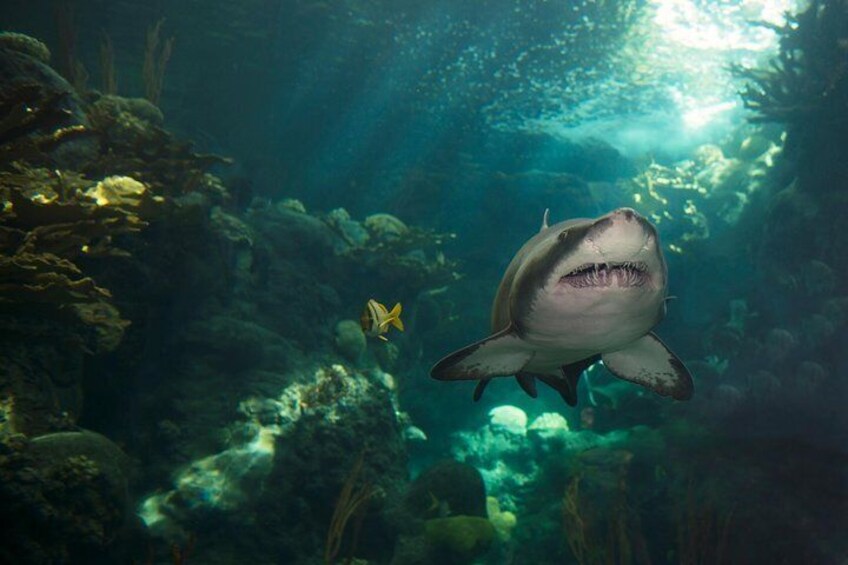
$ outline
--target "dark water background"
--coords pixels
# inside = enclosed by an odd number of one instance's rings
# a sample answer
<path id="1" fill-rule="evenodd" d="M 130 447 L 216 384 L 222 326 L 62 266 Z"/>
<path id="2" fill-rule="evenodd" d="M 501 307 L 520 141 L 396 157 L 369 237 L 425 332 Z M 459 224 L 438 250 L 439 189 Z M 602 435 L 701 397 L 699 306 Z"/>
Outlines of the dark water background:
<path id="1" fill-rule="evenodd" d="M 111 39 L 119 96 L 143 97 L 145 34 L 161 20 L 161 41 L 174 38 L 159 102 L 165 131 L 233 162 L 207 168 L 181 154 L 183 171 L 208 170 L 221 186 L 156 169 L 157 158 L 111 168 L 54 158 L 31 165 L 78 171 L 92 184 L 114 173 L 141 179 L 173 210 L 150 218 L 144 230 L 109 240 L 132 253 L 131 259 L 66 256 L 112 295 L 109 300 L 130 324 L 108 352 L 29 333 L 32 317 L 64 329 L 64 319 L 5 285 L 3 398 L 39 398 L 8 408 L 3 431 L 4 526 L 19 539 L 1 554 L 13 563 L 319 563 L 355 557 L 369 563 L 846 563 L 848 516 L 846 382 L 848 240 L 840 219 L 846 207 L 848 115 L 848 8 L 843 1 L 817 2 L 781 31 L 750 23 L 771 13 L 730 2 L 686 2 L 716 26 L 774 34 L 733 48 L 663 37 L 662 2 L 409 1 L 61 2 L 5 0 L 0 28 L 37 37 L 49 47 L 60 74 L 64 54 L 86 66 L 88 81 L 74 86 L 83 112 L 90 115 L 104 91 L 101 45 Z M 659 399 L 596 369 L 573 409 L 547 388 L 532 400 L 508 379 L 491 384 L 482 403 L 471 403 L 471 383 L 434 383 L 427 371 L 441 356 L 488 334 L 490 301 L 506 264 L 551 208 L 552 220 L 595 216 L 630 205 L 655 223 L 664 241 L 673 301 L 657 332 L 693 371 L 696 393 L 689 403 Z M 368 298 L 404 305 L 405 333 L 391 332 L 389 344 L 343 345 L 341 320 L 356 320 Z M 514 404 L 530 416 L 559 412 L 571 428 L 568 436 L 516 435 L 488 423 L 491 408 Z M 367 495 L 362 512 L 353 514 L 337 555 L 327 556 L 329 523 L 346 480 Z M 107 455 L 54 434 L 86 430 L 102 434 L 121 455 Z M 394 215 L 415 230 L 384 240 L 365 219 L 377 213 Z M 167 145 L 131 145 L 101 134 L 100 155 Z M 486 510 L 482 483 L 516 522 Z M 705 121 L 689 123 L 693 110 L 707 110 Z M 3 242 L 9 257 L 23 248 Z M 76 32 L 71 50 L 62 30 Z M 97 490 L 108 482 L 120 495 Z M 15 169 L 4 153 L 3 173 Z M 26 231 L 18 219 L 3 224 Z"/>

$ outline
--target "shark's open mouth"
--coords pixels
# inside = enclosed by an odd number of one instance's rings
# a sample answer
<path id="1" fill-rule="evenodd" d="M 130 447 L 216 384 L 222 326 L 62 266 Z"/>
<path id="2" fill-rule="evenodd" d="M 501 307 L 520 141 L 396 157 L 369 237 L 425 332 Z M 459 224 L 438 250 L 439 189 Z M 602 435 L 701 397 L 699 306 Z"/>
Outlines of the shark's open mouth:
<path id="1" fill-rule="evenodd" d="M 610 262 L 608 263 L 590 263 L 584 264 L 561 277 L 560 282 L 577 288 L 596 287 L 606 287 L 614 285 L 621 287 L 635 287 L 642 286 L 648 282 L 650 278 L 647 272 L 647 264 L 640 262 Z"/>

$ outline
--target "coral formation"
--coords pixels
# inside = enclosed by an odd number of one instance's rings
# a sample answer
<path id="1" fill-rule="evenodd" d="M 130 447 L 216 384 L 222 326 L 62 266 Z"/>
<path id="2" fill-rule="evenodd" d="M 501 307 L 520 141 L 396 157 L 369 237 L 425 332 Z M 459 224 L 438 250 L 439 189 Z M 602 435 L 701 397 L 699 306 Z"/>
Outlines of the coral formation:
<path id="1" fill-rule="evenodd" d="M 489 412 L 489 425 L 495 430 L 502 430 L 512 434 L 524 436 L 527 430 L 527 416 L 525 412 L 519 408 L 509 405 L 494 407 Z"/>
<path id="2" fill-rule="evenodd" d="M 130 520 L 128 512 L 128 461 L 119 448 L 103 436 L 90 432 L 63 432 L 28 439 L 21 435 L 0 437 L 0 500 L 3 510 L 2 524 L 9 538 L 0 550 L 0 558 L 6 562 L 22 562 L 22 556 L 26 556 L 26 562 L 53 562 L 103 559 L 116 561 L 127 557 L 114 542 L 126 536 Z"/>
<path id="3" fill-rule="evenodd" d="M 367 346 L 366 337 L 357 321 L 353 320 L 341 320 L 336 324 L 335 331 L 335 345 L 339 352 L 346 358 L 352 362 L 357 362 L 363 354 Z"/>
<path id="4" fill-rule="evenodd" d="M 6 31 L 0 32 L 0 48 L 4 49 L 8 49 L 22 53 L 34 58 L 44 64 L 48 64 L 51 56 L 49 49 L 45 44 L 37 39 L 21 33 Z"/>

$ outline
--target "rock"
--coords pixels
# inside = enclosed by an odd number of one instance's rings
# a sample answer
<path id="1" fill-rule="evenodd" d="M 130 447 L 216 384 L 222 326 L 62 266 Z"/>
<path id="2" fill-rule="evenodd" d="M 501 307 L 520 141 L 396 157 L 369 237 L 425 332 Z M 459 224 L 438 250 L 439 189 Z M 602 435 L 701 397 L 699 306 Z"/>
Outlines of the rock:
<path id="1" fill-rule="evenodd" d="M 369 241 L 370 237 L 369 233 L 359 222 L 352 220 L 348 212 L 343 208 L 337 208 L 330 211 L 327 217 L 327 223 L 336 230 L 336 231 L 349 246 L 356 248 L 362 247 Z M 345 246 L 340 246 L 335 251 L 343 251 Z"/>

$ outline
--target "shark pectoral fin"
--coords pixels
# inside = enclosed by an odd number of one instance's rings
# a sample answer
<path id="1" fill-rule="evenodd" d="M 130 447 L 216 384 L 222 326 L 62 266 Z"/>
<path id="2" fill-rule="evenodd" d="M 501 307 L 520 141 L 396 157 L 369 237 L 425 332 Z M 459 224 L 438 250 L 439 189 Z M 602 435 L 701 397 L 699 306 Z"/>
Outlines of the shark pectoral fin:
<path id="1" fill-rule="evenodd" d="M 519 372 L 532 357 L 533 353 L 519 337 L 511 326 L 485 339 L 457 351 L 440 360 L 431 370 L 430 374 L 432 378 L 439 380 L 461 380 L 484 379 L 492 377 L 513 375 Z"/>
<path id="2" fill-rule="evenodd" d="M 516 373 L 516 379 L 522 389 L 526 393 L 533 398 L 537 398 L 538 394 L 534 375 L 529 373 Z"/>
<path id="3" fill-rule="evenodd" d="M 490 378 L 479 380 L 474 390 L 473 395 L 473 400 L 476 402 L 480 400 L 485 389 L 492 379 Z"/>
<path id="4" fill-rule="evenodd" d="M 649 333 L 622 350 L 602 354 L 603 363 L 615 376 L 641 385 L 663 396 L 670 396 L 677 400 L 688 400 L 693 395 L 693 383 L 691 375 L 679 358 L 671 352 L 655 334 Z"/>

